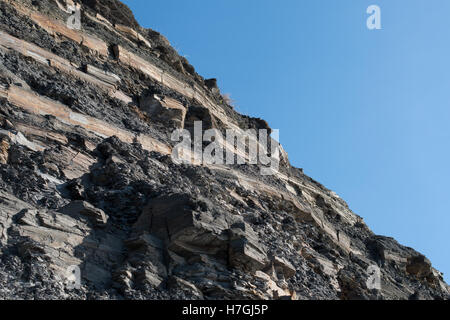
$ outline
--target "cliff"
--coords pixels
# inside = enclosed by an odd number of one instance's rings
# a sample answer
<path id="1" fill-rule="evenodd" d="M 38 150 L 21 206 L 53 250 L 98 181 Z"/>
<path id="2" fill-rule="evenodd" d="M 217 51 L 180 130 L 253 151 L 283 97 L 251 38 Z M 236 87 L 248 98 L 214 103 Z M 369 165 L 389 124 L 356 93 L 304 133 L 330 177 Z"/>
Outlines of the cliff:
<path id="1" fill-rule="evenodd" d="M 261 174 L 262 164 L 181 163 L 173 159 L 175 129 L 184 129 L 194 133 L 196 121 L 202 121 L 203 130 L 215 129 L 219 132 L 270 129 L 266 121 L 238 114 L 222 95 L 214 79 L 203 79 L 185 58 L 178 55 L 166 38 L 157 32 L 140 27 L 127 7 L 116 0 L 81 0 L 81 30 L 70 28 L 66 22 L 74 13 L 67 9 L 74 4 L 68 0 L 0 0 L 0 299 L 338 299 L 448 299 L 450 291 L 442 276 L 421 253 L 401 245 L 391 238 L 375 235 L 340 197 L 290 165 L 287 155 L 274 139 L 268 145 L 279 147 L 279 167 L 270 174 Z M 226 149 L 238 153 L 238 149 L 228 145 Z"/>

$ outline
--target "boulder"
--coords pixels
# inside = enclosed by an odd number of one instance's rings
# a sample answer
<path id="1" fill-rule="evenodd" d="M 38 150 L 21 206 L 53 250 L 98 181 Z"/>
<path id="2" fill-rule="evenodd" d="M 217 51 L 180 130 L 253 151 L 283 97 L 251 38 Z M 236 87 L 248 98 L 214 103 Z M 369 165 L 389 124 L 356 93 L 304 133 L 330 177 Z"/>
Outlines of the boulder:
<path id="1" fill-rule="evenodd" d="M 290 297 L 290 300 L 295 300 L 295 291 L 291 294 L 289 290 L 283 289 L 278 286 L 275 281 L 272 280 L 270 276 L 265 273 L 261 271 L 256 271 L 255 274 L 255 278 L 259 279 L 265 283 L 265 290 L 267 295 L 269 299 L 279 299 L 282 297 Z"/>
<path id="2" fill-rule="evenodd" d="M 431 263 L 425 256 L 418 254 L 420 255 L 413 256 L 409 258 L 408 257 L 408 262 L 406 267 L 406 271 L 410 274 L 415 276 L 419 278 L 424 278 L 430 276 L 432 273 L 432 268 Z"/>
<path id="3" fill-rule="evenodd" d="M 215 95 L 219 95 L 220 93 L 220 91 L 217 84 L 217 79 L 213 78 L 211 79 L 209 79 L 205 80 L 205 84 L 208 89 Z"/>
<path id="4" fill-rule="evenodd" d="M 272 260 L 273 263 L 277 274 L 281 273 L 283 274 L 285 279 L 287 279 L 291 278 L 295 275 L 296 271 L 295 267 L 288 261 L 283 258 L 274 256 Z"/>
<path id="5" fill-rule="evenodd" d="M 140 98 L 140 110 L 147 114 L 151 120 L 162 122 L 166 124 L 171 124 L 177 128 L 182 128 L 183 126 L 187 110 L 181 103 L 174 99 L 167 97 L 153 94 L 151 95 L 145 95 Z"/>
<path id="6" fill-rule="evenodd" d="M 163 279 L 157 274 L 145 268 L 139 268 L 134 274 L 134 278 L 135 282 L 138 287 L 150 286 L 151 287 L 158 288 L 163 283 L 164 279 Z"/>
<path id="7" fill-rule="evenodd" d="M 187 249 L 187 245 L 182 246 L 182 242 L 191 246 L 204 247 L 205 250 L 212 245 L 211 241 L 218 238 L 222 239 L 221 235 L 228 227 L 227 223 L 222 219 L 216 218 L 206 209 L 207 205 L 199 199 L 192 198 L 189 194 L 177 194 L 165 195 L 151 200 L 148 205 L 144 208 L 142 213 L 138 220 L 134 226 L 134 231 L 137 235 L 143 232 L 147 232 L 161 239 L 168 241 L 170 245 L 180 245 Z"/>
<path id="8" fill-rule="evenodd" d="M 191 134 L 193 132 L 196 121 L 202 121 L 202 130 L 214 129 L 214 128 L 218 129 L 220 128 L 219 124 L 219 120 L 215 117 L 213 115 L 209 109 L 202 106 L 190 105 L 186 116 L 184 126 L 185 129 L 190 130 Z"/>
<path id="9" fill-rule="evenodd" d="M 184 294 L 189 296 L 193 296 L 198 299 L 204 299 L 202 292 L 193 284 L 187 281 L 175 276 L 171 276 L 173 277 L 170 277 L 168 282 L 168 286 L 170 290 L 179 291 L 183 292 Z"/>
<path id="10" fill-rule="evenodd" d="M 253 272 L 264 269 L 268 265 L 269 261 L 265 248 L 260 242 L 258 237 L 251 227 L 251 226 L 245 223 L 235 225 L 230 229 L 229 260 L 231 266 L 240 269 Z"/>
<path id="11" fill-rule="evenodd" d="M 8 240 L 8 230 L 12 223 L 13 218 L 16 214 L 25 209 L 31 209 L 30 205 L 22 201 L 11 194 L 4 191 L 0 189 L 0 244 L 6 244 Z"/>
<path id="12" fill-rule="evenodd" d="M 108 218 L 104 211 L 100 209 L 96 208 L 89 203 L 81 200 L 76 200 L 61 209 L 60 208 L 60 212 L 68 215 L 73 217 L 84 216 L 89 218 L 92 222 L 98 226 L 104 226 L 107 222 Z"/>

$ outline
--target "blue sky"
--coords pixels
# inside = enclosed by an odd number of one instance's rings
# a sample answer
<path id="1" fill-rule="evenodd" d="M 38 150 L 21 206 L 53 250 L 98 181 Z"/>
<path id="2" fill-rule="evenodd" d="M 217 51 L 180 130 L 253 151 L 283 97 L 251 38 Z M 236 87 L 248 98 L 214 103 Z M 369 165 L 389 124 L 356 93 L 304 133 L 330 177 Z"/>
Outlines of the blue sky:
<path id="1" fill-rule="evenodd" d="M 445 273 L 446 281 L 450 281 L 450 198 L 449 190 L 450 166 L 450 28 L 448 20 L 450 1 L 446 0 L 338 0 L 193 0 L 189 1 L 171 0 L 129 0 L 124 2 L 130 6 L 141 25 L 155 29 L 165 35 L 180 54 L 186 56 L 204 78 L 217 77 L 222 92 L 231 94 L 240 112 L 268 120 L 272 128 L 280 129 L 280 140 L 288 152 L 293 165 L 303 168 L 307 174 L 336 192 L 348 202 L 353 211 L 362 216 L 375 233 L 395 237 L 400 243 L 414 248 L 428 256 L 436 268 Z M 368 30 L 366 26 L 366 8 L 373 3 L 381 7 L 382 30 Z"/>

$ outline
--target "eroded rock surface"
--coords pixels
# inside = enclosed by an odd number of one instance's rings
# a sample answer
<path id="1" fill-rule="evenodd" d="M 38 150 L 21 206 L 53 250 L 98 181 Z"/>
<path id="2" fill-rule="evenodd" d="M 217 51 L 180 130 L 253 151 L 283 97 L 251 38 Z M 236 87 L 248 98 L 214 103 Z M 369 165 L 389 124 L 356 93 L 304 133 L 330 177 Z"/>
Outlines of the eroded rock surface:
<path id="1" fill-rule="evenodd" d="M 68 29 L 65 22 L 71 13 L 64 9 L 70 1 L 0 0 L 0 299 L 398 299 L 449 299 L 449 288 L 427 258 L 410 248 L 403 247 L 393 239 L 373 234 L 360 217 L 353 213 L 342 199 L 289 164 L 287 154 L 282 150 L 279 173 L 262 177 L 258 165 L 191 165 L 174 163 L 170 155 L 175 143 L 169 138 L 175 128 L 192 130 L 195 121 L 203 121 L 203 129 L 270 129 L 266 121 L 240 115 L 222 100 L 216 79 L 204 80 L 185 59 L 177 54 L 166 38 L 154 31 L 141 28 L 127 8 L 118 1 L 82 1 L 82 30 Z M 368 282 L 374 266 L 380 269 L 381 288 L 372 288 Z M 80 286 L 75 288 L 68 274 L 76 267 L 80 270 Z"/>

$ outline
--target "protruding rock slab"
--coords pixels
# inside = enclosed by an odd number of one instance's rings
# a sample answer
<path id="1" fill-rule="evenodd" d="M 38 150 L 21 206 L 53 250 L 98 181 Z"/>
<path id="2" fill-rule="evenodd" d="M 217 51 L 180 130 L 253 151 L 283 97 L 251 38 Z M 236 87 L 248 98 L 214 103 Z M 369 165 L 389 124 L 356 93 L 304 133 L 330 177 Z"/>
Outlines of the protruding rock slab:
<path id="1" fill-rule="evenodd" d="M 290 262 L 283 258 L 279 257 L 274 257 L 273 260 L 272 260 L 276 271 L 278 272 L 282 272 L 284 275 L 284 279 L 288 279 L 294 276 L 296 272 L 295 268 Z"/>
<path id="2" fill-rule="evenodd" d="M 60 212 L 68 215 L 74 217 L 81 215 L 87 217 L 98 226 L 104 226 L 107 222 L 108 218 L 104 211 L 100 209 L 96 208 L 87 202 L 79 200 L 76 200 L 61 209 L 60 208 Z"/>
<path id="3" fill-rule="evenodd" d="M 182 128 L 184 123 L 185 118 L 187 111 L 185 107 L 180 103 L 176 100 L 166 97 L 161 97 L 157 95 L 149 95 L 151 96 L 146 96 L 140 99 L 140 109 L 144 112 L 153 120 L 165 123 L 172 122 L 174 126 L 178 128 Z"/>
<path id="4" fill-rule="evenodd" d="M 433 274 L 432 273 L 432 265 L 430 261 L 425 256 L 421 255 L 415 255 L 417 256 L 410 257 L 407 262 L 406 271 L 410 274 L 417 276 L 419 278 L 423 278 L 428 277 Z"/>
<path id="5" fill-rule="evenodd" d="M 269 260 L 263 244 L 259 242 L 258 237 L 250 226 L 245 223 L 234 225 L 230 231 L 229 258 L 231 266 L 246 270 L 253 271 L 261 270 L 269 264 Z"/>
<path id="6" fill-rule="evenodd" d="M 91 65 L 84 65 L 83 68 L 85 72 L 99 79 L 100 80 L 110 84 L 115 85 L 121 81 L 120 77 L 112 73 L 98 68 Z"/>
<path id="7" fill-rule="evenodd" d="M 23 209 L 31 209 L 31 206 L 10 194 L 0 189 L 0 244 L 5 244 L 8 239 L 8 229 L 12 223 L 12 218 Z"/>

